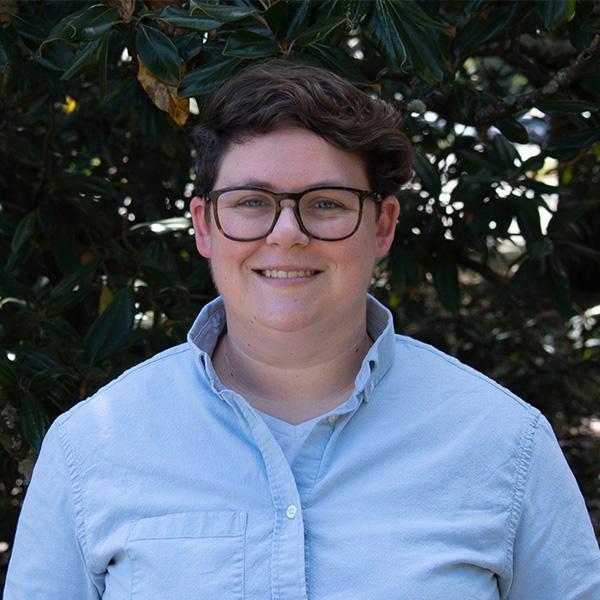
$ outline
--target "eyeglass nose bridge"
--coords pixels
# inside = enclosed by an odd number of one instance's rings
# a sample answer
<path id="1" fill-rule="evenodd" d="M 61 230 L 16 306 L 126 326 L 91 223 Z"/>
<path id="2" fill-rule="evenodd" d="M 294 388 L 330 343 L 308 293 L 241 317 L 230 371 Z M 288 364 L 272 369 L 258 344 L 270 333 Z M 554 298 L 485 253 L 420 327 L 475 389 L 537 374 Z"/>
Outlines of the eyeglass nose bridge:
<path id="1" fill-rule="evenodd" d="M 271 192 L 271 195 L 275 201 L 276 205 L 276 209 L 273 221 L 265 237 L 270 235 L 274 230 L 282 211 L 282 202 L 285 200 L 291 200 L 294 202 L 293 211 L 296 221 L 301 232 L 305 234 L 308 238 L 312 237 L 305 227 L 300 214 L 300 201 L 306 192 Z"/>

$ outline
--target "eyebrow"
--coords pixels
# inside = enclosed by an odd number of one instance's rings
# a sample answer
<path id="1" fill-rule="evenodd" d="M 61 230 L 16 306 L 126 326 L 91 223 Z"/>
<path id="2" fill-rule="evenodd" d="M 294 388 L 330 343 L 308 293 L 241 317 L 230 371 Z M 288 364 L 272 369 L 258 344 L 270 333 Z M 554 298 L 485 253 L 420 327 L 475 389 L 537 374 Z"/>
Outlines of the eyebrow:
<path id="1" fill-rule="evenodd" d="M 261 179 L 250 178 L 242 181 L 238 181 L 228 185 L 225 187 L 236 187 L 251 186 L 260 187 L 268 190 L 275 191 L 272 183 Z M 346 186 L 346 183 L 333 180 L 318 181 L 304 187 L 303 189 L 308 189 L 312 188 L 336 186 Z M 291 191 L 289 190 L 281 190 L 284 191 Z"/>

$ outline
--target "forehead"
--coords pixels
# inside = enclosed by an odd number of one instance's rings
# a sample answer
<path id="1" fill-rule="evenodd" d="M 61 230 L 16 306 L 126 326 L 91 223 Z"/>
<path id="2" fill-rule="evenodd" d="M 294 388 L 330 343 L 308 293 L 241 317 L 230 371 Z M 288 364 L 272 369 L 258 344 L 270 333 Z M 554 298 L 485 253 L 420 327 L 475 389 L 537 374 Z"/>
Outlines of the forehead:
<path id="1" fill-rule="evenodd" d="M 277 191 L 293 191 L 321 185 L 340 185 L 364 189 L 368 189 L 368 179 L 364 162 L 359 155 L 338 148 L 312 131 L 295 127 L 287 127 L 264 134 L 260 134 L 230 146 L 223 156 L 214 188 L 251 184 L 264 186 Z"/>

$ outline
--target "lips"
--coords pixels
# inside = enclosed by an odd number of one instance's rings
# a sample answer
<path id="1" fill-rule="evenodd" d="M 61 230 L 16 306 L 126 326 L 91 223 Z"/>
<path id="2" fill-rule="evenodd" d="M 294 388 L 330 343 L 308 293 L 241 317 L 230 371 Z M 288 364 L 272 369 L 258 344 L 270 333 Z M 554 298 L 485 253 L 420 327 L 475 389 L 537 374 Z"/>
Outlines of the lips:
<path id="1" fill-rule="evenodd" d="M 318 271 L 312 270 L 293 270 L 271 269 L 267 269 L 263 270 L 258 271 L 262 276 L 273 279 L 307 278 L 313 276 L 318 273 Z"/>

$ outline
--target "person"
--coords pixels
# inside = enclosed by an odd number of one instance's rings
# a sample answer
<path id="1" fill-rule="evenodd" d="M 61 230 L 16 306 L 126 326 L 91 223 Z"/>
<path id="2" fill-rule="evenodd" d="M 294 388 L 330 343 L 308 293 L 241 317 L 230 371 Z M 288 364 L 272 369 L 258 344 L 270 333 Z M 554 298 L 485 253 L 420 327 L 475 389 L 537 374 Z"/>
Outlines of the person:
<path id="1" fill-rule="evenodd" d="M 190 204 L 198 252 L 208 259 L 220 297 L 204 306 L 184 343 L 147 360 L 56 419 L 48 431 L 23 505 L 7 577 L 5 600 L 177 599 L 443 600 L 591 600 L 600 598 L 600 555 L 584 502 L 550 426 L 540 412 L 488 378 L 424 343 L 394 333 L 391 313 L 367 293 L 375 262 L 389 251 L 400 207 L 394 194 L 410 177 L 412 151 L 395 110 L 326 70 L 277 60 L 246 67 L 216 91 L 193 136 L 197 154 L 196 196 Z"/>

